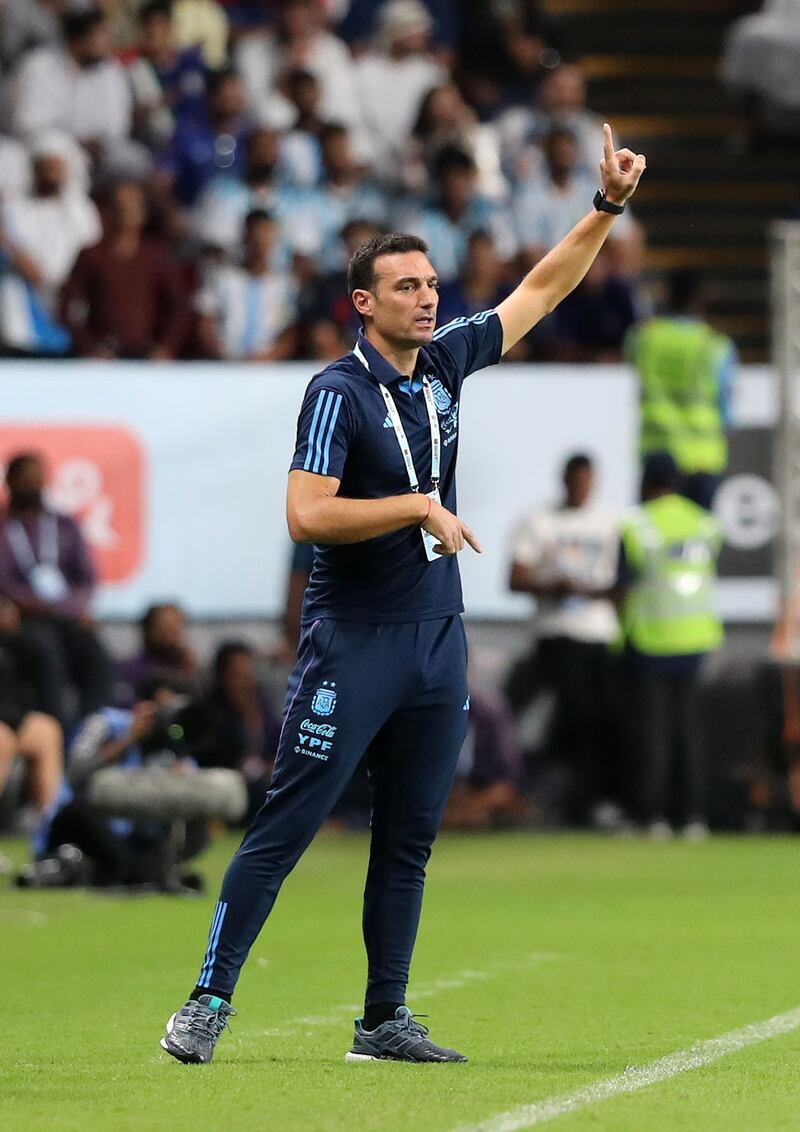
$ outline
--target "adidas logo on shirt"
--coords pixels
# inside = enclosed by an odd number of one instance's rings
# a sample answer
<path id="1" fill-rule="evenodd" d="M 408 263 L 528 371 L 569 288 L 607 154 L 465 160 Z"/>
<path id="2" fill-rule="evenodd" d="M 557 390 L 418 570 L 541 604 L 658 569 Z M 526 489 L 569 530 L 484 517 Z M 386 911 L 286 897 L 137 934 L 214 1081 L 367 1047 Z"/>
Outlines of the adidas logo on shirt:
<path id="1" fill-rule="evenodd" d="M 388 413 L 383 423 L 383 428 L 388 429 L 393 428 L 393 423 Z"/>

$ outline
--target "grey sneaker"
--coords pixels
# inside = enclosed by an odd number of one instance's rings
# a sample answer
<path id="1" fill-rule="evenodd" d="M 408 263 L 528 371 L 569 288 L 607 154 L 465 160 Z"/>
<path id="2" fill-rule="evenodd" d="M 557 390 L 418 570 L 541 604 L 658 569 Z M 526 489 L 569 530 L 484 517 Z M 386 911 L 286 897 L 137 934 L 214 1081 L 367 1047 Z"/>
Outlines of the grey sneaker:
<path id="1" fill-rule="evenodd" d="M 237 1013 L 228 1002 L 216 996 L 203 995 L 197 1000 L 188 1000 L 179 1012 L 171 1016 L 166 1025 L 166 1034 L 160 1041 L 160 1046 L 180 1062 L 201 1064 L 211 1061 L 217 1041 L 228 1024 L 228 1019 Z"/>
<path id="2" fill-rule="evenodd" d="M 355 1034 L 353 1046 L 344 1059 L 348 1062 L 361 1062 L 383 1060 L 418 1062 L 467 1062 L 468 1058 L 455 1050 L 435 1045 L 428 1037 L 428 1029 L 417 1021 L 405 1005 L 397 1009 L 395 1019 L 387 1021 L 371 1031 L 363 1030 L 362 1019 L 355 1020 Z"/>

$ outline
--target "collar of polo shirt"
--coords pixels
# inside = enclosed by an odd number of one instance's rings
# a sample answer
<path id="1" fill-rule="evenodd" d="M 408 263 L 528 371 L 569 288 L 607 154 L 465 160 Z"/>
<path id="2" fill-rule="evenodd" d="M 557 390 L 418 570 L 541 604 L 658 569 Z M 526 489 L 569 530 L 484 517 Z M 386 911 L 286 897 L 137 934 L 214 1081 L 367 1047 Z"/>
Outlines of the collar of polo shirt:
<path id="1" fill-rule="evenodd" d="M 364 361 L 369 372 L 382 384 L 387 386 L 393 383 L 400 383 L 400 389 L 405 392 L 419 392 L 422 388 L 422 378 L 426 372 L 430 371 L 432 363 L 424 348 L 420 348 L 413 378 L 401 373 L 393 367 L 369 341 L 361 329 L 358 334 L 357 346 L 358 350 L 356 356 L 362 355 L 359 359 Z"/>

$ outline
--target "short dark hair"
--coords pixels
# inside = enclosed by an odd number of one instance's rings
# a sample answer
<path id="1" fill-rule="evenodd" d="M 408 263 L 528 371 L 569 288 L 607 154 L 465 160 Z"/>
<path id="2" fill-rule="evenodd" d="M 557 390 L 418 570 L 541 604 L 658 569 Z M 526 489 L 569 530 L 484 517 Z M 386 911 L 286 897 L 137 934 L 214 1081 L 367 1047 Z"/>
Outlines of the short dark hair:
<path id="1" fill-rule="evenodd" d="M 567 125 L 557 124 L 549 130 L 544 139 L 544 145 L 547 146 L 551 144 L 555 141 L 564 138 L 577 145 L 578 139 L 574 130 Z"/>
<path id="2" fill-rule="evenodd" d="M 254 648 L 245 640 L 234 639 L 223 641 L 217 648 L 212 665 L 215 681 L 220 682 L 231 660 L 236 656 L 243 655 L 254 657 Z"/>
<path id="3" fill-rule="evenodd" d="M 225 83 L 231 80 L 238 80 L 239 74 L 233 66 L 225 65 L 217 69 L 208 71 L 206 77 L 206 84 L 207 94 L 209 98 L 214 96 Z"/>
<path id="4" fill-rule="evenodd" d="M 680 471 L 673 455 L 667 450 L 652 450 L 644 456 L 642 471 L 642 489 L 648 488 L 658 490 L 676 490 L 680 483 Z"/>
<path id="5" fill-rule="evenodd" d="M 343 136 L 349 136 L 350 130 L 344 123 L 337 121 L 332 121 L 324 124 L 318 133 L 320 143 L 323 147 L 328 140 Z"/>
<path id="6" fill-rule="evenodd" d="M 364 217 L 355 217 L 347 222 L 340 231 L 340 237 L 345 240 L 356 231 L 362 228 L 367 228 L 374 231 L 377 236 L 383 234 L 380 225 L 374 220 Z"/>
<path id="7" fill-rule="evenodd" d="M 484 228 L 477 228 L 471 232 L 467 240 L 467 246 L 471 248 L 474 244 L 487 243 L 494 245 L 494 241 L 490 232 Z"/>
<path id="8" fill-rule="evenodd" d="M 274 139 L 277 132 L 273 127 L 262 125 L 257 125 L 248 133 L 245 142 L 245 153 L 249 154 L 254 145 L 257 140 L 266 135 Z"/>
<path id="9" fill-rule="evenodd" d="M 140 630 L 145 637 L 148 634 L 161 613 L 166 610 L 173 609 L 184 615 L 184 611 L 180 604 L 176 601 L 162 601 L 149 605 L 140 619 L 139 624 Z"/>
<path id="10" fill-rule="evenodd" d="M 260 208 L 249 211 L 245 217 L 243 229 L 245 233 L 249 232 L 252 227 L 259 223 L 264 222 L 273 223 L 275 219 L 274 215 L 266 209 Z"/>
<path id="11" fill-rule="evenodd" d="M 593 462 L 590 456 L 584 453 L 579 452 L 572 455 L 565 462 L 562 475 L 565 482 L 577 471 L 586 470 L 591 470 L 593 467 Z"/>
<path id="12" fill-rule="evenodd" d="M 173 5 L 172 0 L 146 0 L 139 9 L 138 14 L 138 22 L 143 25 L 153 18 L 158 16 L 172 19 L 173 15 Z"/>
<path id="13" fill-rule="evenodd" d="M 300 85 L 307 83 L 311 83 L 320 86 L 319 81 L 316 75 L 311 71 L 302 67 L 295 67 L 287 71 L 284 76 L 284 80 L 288 89 L 295 89 Z"/>
<path id="14" fill-rule="evenodd" d="M 87 10 L 68 12 L 61 17 L 61 25 L 64 38 L 69 42 L 82 39 L 106 20 L 104 14 L 100 7 L 93 7 Z"/>
<path id="15" fill-rule="evenodd" d="M 445 173 L 454 172 L 473 174 L 478 170 L 475 160 L 466 150 L 454 145 L 446 145 L 437 152 L 432 163 L 432 173 L 438 181 Z"/>
<path id="16" fill-rule="evenodd" d="M 372 290 L 375 282 L 375 263 L 378 258 L 385 255 L 400 254 L 416 251 L 427 254 L 429 249 L 427 243 L 419 237 L 410 234 L 390 233 L 376 236 L 361 246 L 352 256 L 348 266 L 348 289 L 351 296 L 355 290 Z"/>
<path id="17" fill-rule="evenodd" d="M 41 455 L 32 451 L 18 453 L 11 457 L 6 468 L 6 482 L 9 483 L 29 464 L 43 462 Z"/>
<path id="18" fill-rule="evenodd" d="M 668 288 L 668 300 L 671 313 L 684 314 L 693 308 L 701 296 L 703 289 L 703 282 L 699 273 L 691 269 L 679 269 L 670 274 Z"/>

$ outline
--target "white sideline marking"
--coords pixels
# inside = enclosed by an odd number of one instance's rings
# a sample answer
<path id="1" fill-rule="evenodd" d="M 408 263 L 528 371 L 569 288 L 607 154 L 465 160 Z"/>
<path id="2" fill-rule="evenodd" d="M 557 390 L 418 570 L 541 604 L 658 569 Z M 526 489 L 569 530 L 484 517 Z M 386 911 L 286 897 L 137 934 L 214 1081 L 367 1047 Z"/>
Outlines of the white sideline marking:
<path id="1" fill-rule="evenodd" d="M 490 980 L 508 972 L 530 970 L 542 964 L 565 959 L 564 955 L 553 953 L 532 953 L 520 961 L 501 963 L 486 970 L 467 969 L 456 972 L 452 977 L 421 984 L 413 988 L 410 996 L 413 1002 L 434 997 L 444 991 L 459 989 L 473 982 Z M 260 1037 L 284 1037 L 290 1035 L 300 1028 L 305 1029 L 341 1024 L 343 1019 L 351 1019 L 361 1012 L 363 1004 L 348 1004 L 335 1007 L 324 1014 L 290 1019 L 278 1027 L 258 1030 L 254 1035 Z"/>
<path id="2" fill-rule="evenodd" d="M 641 1067 L 631 1066 L 619 1075 L 592 1083 L 575 1091 L 498 1114 L 478 1124 L 458 1127 L 454 1132 L 518 1132 L 589 1106 L 666 1081 L 679 1074 L 702 1067 L 751 1046 L 791 1032 L 800 1028 L 800 1007 L 790 1011 L 707 1040 L 699 1041 L 689 1048 L 675 1052 Z"/>

